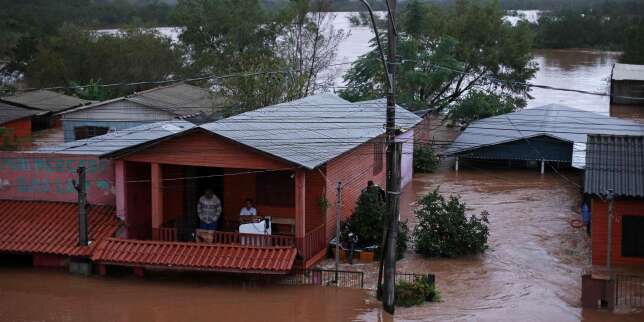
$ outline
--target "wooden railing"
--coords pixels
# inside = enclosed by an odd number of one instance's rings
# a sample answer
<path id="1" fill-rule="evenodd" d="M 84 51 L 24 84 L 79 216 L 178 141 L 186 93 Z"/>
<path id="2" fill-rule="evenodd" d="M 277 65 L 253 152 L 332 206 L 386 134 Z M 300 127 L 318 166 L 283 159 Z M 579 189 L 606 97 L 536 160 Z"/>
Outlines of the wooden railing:
<path id="1" fill-rule="evenodd" d="M 298 238 L 297 243 L 298 252 L 303 259 L 307 260 L 311 258 L 327 247 L 326 233 L 324 223 L 309 232 L 305 234 L 304 238 Z"/>
<path id="2" fill-rule="evenodd" d="M 177 229 L 175 228 L 153 228 L 152 231 L 152 238 L 153 240 L 162 241 L 177 241 Z"/>
<path id="3" fill-rule="evenodd" d="M 228 244 L 236 244 L 252 246 L 267 247 L 273 247 L 277 246 L 288 247 L 295 247 L 295 242 L 293 236 L 273 235 L 249 234 L 234 232 L 215 231 L 214 234 L 213 243 Z"/>

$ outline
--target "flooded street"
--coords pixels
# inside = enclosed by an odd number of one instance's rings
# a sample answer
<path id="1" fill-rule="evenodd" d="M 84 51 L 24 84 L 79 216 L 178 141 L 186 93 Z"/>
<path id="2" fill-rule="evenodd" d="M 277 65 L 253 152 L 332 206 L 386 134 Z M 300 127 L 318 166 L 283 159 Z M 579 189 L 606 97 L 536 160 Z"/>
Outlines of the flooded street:
<path id="1" fill-rule="evenodd" d="M 425 259 L 410 251 L 398 265 L 399 271 L 436 274 L 438 287 L 442 294 L 442 301 L 411 308 L 399 308 L 394 318 L 382 312 L 371 291 L 304 286 L 281 286 L 219 276 L 153 274 L 141 280 L 130 276 L 104 278 L 75 276 L 62 272 L 21 268 L 0 268 L 0 321 L 319 321 L 617 321 L 643 321 L 643 313 L 619 315 L 580 308 L 581 272 L 589 266 L 589 239 L 583 230 L 571 228 L 569 221 L 578 217 L 578 188 L 571 183 L 580 181 L 576 173 L 563 173 L 567 180 L 552 173 L 540 176 L 537 170 L 497 170 L 464 167 L 458 174 L 446 168 L 435 174 L 420 175 L 404 190 L 401 217 L 414 225 L 413 204 L 416 198 L 439 186 L 441 192 L 459 194 L 467 204 L 469 213 L 477 214 L 486 209 L 490 214 L 490 248 L 484 255 L 455 259 Z M 372 284 L 376 278 L 376 263 L 351 265 L 343 264 L 341 269 L 366 271 L 365 281 Z M 323 265 L 332 267 L 332 260 L 327 260 Z"/>

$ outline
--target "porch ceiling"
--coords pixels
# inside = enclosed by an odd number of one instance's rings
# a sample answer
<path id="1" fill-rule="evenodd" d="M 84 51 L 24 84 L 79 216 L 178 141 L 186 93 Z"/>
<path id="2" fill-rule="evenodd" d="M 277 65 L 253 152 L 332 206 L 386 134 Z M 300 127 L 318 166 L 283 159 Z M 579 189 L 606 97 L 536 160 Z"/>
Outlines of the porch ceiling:
<path id="1" fill-rule="evenodd" d="M 297 251 L 295 247 L 259 247 L 235 245 L 195 243 L 131 240 L 127 239 L 109 238 L 102 241 L 97 247 L 91 259 L 97 263 L 130 266 L 154 267 L 177 270 L 213 271 L 243 273 L 280 274 L 284 274 L 290 271 L 293 265 Z"/>

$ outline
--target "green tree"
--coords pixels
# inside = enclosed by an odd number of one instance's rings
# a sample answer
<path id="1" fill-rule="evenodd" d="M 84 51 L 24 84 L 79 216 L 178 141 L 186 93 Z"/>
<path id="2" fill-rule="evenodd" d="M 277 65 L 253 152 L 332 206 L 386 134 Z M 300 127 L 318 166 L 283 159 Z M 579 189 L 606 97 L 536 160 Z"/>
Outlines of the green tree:
<path id="1" fill-rule="evenodd" d="M 154 32 L 135 29 L 115 35 L 101 35 L 87 31 L 72 25 L 64 25 L 58 35 L 48 38 L 46 42 L 38 46 L 33 60 L 27 67 L 25 75 L 32 86 L 66 86 L 79 83 L 86 84 L 99 79 L 104 83 L 132 82 L 167 79 L 181 71 L 183 56 L 182 52 L 172 45 L 171 40 Z M 108 96 L 113 97 L 129 93 L 135 90 L 146 89 L 145 85 L 137 88 L 127 87 L 111 87 Z"/>
<path id="2" fill-rule="evenodd" d="M 487 239 L 489 234 L 488 225 L 488 214 L 485 210 L 478 218 L 474 216 L 467 218 L 465 214 L 466 206 L 457 196 L 450 196 L 448 201 L 439 193 L 437 189 L 423 197 L 418 202 L 419 207 L 415 212 L 418 222 L 413 233 L 417 252 L 426 256 L 437 257 L 453 257 L 484 252 L 488 248 Z"/>
<path id="3" fill-rule="evenodd" d="M 504 12 L 496 1 L 486 1 L 482 4 L 477 1 L 467 0 L 458 0 L 454 6 L 448 7 L 431 6 L 413 0 L 401 14 L 400 33 L 398 51 L 402 59 L 398 75 L 398 102 L 410 109 L 434 108 L 441 109 L 449 108 L 465 94 L 474 88 L 482 88 L 490 92 L 516 96 L 518 101 L 526 96 L 527 87 L 516 84 L 531 79 L 536 71 L 535 63 L 531 62 L 532 32 L 527 24 L 522 23 L 514 27 L 503 21 Z M 341 95 L 350 100 L 358 100 L 384 96 L 383 74 L 376 49 L 357 59 L 345 76 L 348 88 Z"/>
<path id="4" fill-rule="evenodd" d="M 372 187 L 364 190 L 361 194 L 352 215 L 347 221 L 343 223 L 341 237 L 344 242 L 349 240 L 349 233 L 355 234 L 358 238 L 357 246 L 362 247 L 381 245 L 383 238 L 383 230 L 386 212 L 385 202 L 378 188 Z M 397 245 L 397 257 L 402 258 L 407 248 L 408 238 L 408 228 L 405 222 L 399 222 Z"/>
<path id="5" fill-rule="evenodd" d="M 636 26 L 632 26 L 626 30 L 626 39 L 624 47 L 624 53 L 620 60 L 624 63 L 635 64 L 644 64 L 644 21 L 642 23 Z"/>
<path id="6" fill-rule="evenodd" d="M 453 123 L 457 123 L 463 125 L 467 125 L 476 120 L 498 115 L 509 113 L 525 106 L 524 101 L 515 99 L 512 95 L 504 95 L 476 90 L 472 90 L 456 102 L 449 112 L 447 116 Z"/>

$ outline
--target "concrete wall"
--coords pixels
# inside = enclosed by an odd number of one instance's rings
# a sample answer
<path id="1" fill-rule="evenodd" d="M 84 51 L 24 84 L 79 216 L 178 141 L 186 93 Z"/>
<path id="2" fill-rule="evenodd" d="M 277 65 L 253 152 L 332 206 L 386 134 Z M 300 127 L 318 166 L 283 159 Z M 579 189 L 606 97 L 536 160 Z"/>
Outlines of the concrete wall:
<path id="1" fill-rule="evenodd" d="M 414 140 L 414 131 L 413 129 L 401 134 L 396 137 L 396 141 L 403 142 L 401 161 L 401 189 L 411 182 L 413 178 L 413 162 Z"/>
<path id="2" fill-rule="evenodd" d="M 619 199 L 614 201 L 613 222 L 612 255 L 614 265 L 644 265 L 644 258 L 624 257 L 621 254 L 622 230 L 622 216 L 644 216 L 644 200 L 621 200 Z M 592 251 L 592 265 L 605 265 L 606 261 L 608 240 L 608 203 L 596 198 L 592 202 L 591 211 L 592 217 L 591 221 Z"/>
<path id="3" fill-rule="evenodd" d="M 73 202 L 77 202 L 77 194 L 72 181 L 78 178 L 76 171 L 78 166 L 85 166 L 87 170 L 88 201 L 93 204 L 115 205 L 114 184 L 114 170 L 112 162 L 92 156 L 66 155 L 8 152 L 0 152 L 0 199 L 19 200 L 39 200 Z"/>

